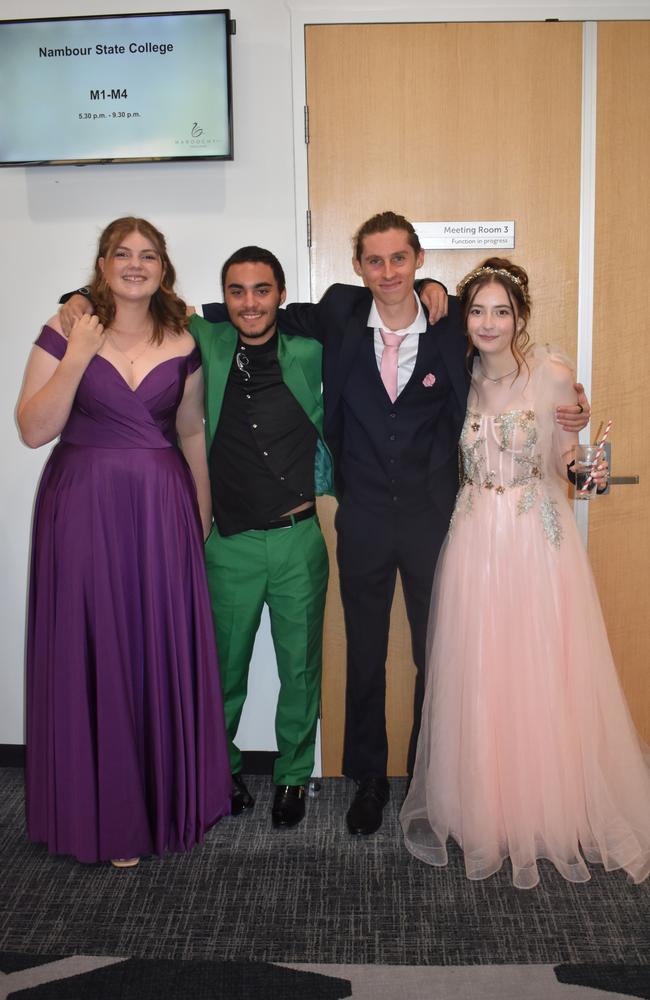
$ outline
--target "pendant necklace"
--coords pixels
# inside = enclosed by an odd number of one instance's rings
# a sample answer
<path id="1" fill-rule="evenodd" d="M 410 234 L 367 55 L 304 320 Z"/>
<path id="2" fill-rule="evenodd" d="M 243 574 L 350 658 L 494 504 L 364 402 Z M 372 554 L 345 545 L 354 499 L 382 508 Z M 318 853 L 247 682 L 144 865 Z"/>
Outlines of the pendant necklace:
<path id="1" fill-rule="evenodd" d="M 114 329 L 111 333 L 107 332 L 110 341 L 115 350 L 116 350 L 123 355 L 132 367 L 138 359 L 142 357 L 150 345 L 151 342 L 149 334 L 144 342 L 144 345 L 140 351 L 132 358 L 129 357 L 127 352 L 120 348 L 116 343 L 112 335 L 112 332 L 122 332 Z"/>
<path id="2" fill-rule="evenodd" d="M 489 381 L 493 383 L 497 383 L 501 381 L 511 375 L 515 374 L 519 370 L 516 368 L 511 371 L 503 375 L 496 378 L 493 378 L 487 375 L 484 370 L 481 363 L 481 370 L 484 378 Z"/>

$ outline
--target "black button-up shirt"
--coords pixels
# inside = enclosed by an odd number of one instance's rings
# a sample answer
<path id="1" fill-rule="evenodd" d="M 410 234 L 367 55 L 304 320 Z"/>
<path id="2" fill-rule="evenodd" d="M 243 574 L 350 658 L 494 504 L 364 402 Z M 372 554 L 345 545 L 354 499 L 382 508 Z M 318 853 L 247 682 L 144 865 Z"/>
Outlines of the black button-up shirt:
<path id="1" fill-rule="evenodd" d="M 283 381 L 277 354 L 277 333 L 263 345 L 239 345 L 230 369 L 219 421 L 209 456 L 209 465 L 214 517 L 220 534 L 227 536 L 257 527 L 280 517 L 301 504 L 314 498 L 314 459 L 318 435 L 316 429 Z"/>

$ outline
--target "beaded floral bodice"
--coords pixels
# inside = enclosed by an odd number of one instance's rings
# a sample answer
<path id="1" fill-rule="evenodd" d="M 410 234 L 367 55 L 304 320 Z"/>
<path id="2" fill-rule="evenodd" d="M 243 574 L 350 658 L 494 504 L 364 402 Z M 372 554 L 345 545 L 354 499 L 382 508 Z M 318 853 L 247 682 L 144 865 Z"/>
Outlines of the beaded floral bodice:
<path id="1" fill-rule="evenodd" d="M 544 532 L 553 546 L 559 547 L 562 536 L 562 529 L 556 501 L 552 498 L 545 482 L 542 457 L 538 443 L 538 431 L 535 411 L 531 409 L 515 409 L 495 415 L 484 414 L 468 409 L 460 439 L 461 485 L 454 517 L 462 513 L 471 514 L 477 502 L 514 502 L 518 515 L 525 515 L 534 510 L 538 511 Z"/>

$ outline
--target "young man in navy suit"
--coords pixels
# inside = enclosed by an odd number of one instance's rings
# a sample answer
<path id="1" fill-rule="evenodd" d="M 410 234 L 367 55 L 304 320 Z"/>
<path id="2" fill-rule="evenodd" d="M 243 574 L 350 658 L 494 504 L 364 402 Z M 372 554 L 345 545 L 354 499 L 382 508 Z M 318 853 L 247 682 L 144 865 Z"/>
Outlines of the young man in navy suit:
<path id="1" fill-rule="evenodd" d="M 414 707 L 414 722 L 408 754 L 409 772 L 413 764 L 423 691 L 426 630 L 433 573 L 440 546 L 447 530 L 457 487 L 457 447 L 466 407 L 469 378 L 464 362 L 466 345 L 457 300 L 449 299 L 448 313 L 431 326 L 415 291 L 415 279 L 424 255 L 413 227 L 402 217 L 386 211 L 365 223 L 356 235 L 353 267 L 366 286 L 332 285 L 317 305 L 289 305 L 282 323 L 288 333 L 316 336 L 323 344 L 323 374 L 326 438 L 334 458 L 339 508 L 336 515 L 337 553 L 347 641 L 346 713 L 343 772 L 357 782 L 357 791 L 346 818 L 351 834 L 372 834 L 382 823 L 382 810 L 389 797 L 385 711 L 385 667 L 392 600 L 399 569 L 411 631 L 413 657 L 417 668 Z M 397 353 L 397 377 L 387 389 L 382 374 L 384 353 Z M 399 334 L 399 348 L 385 346 L 382 334 Z"/>

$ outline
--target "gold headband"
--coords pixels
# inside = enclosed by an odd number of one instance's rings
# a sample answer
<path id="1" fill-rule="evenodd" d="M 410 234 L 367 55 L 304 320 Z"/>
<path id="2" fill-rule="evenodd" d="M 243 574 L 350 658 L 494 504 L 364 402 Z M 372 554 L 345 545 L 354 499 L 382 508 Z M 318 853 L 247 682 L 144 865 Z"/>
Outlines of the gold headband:
<path id="1" fill-rule="evenodd" d="M 458 298 L 461 298 L 467 286 L 477 278 L 484 274 L 498 275 L 507 279 L 518 286 L 526 297 L 526 291 L 520 278 L 503 268 L 494 268 L 490 266 L 481 266 L 468 274 L 458 283 L 456 291 Z"/>

